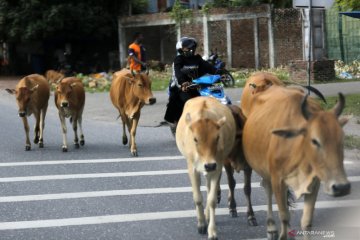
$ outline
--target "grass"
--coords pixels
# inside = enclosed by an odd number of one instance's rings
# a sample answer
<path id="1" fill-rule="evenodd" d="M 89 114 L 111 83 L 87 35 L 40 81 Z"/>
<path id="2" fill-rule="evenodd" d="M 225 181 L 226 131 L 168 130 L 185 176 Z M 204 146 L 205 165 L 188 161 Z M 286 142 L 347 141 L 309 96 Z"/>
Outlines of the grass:
<path id="1" fill-rule="evenodd" d="M 344 141 L 344 147 L 347 149 L 360 149 L 360 138 L 359 136 L 351 135 L 346 135 Z"/>
<path id="2" fill-rule="evenodd" d="M 345 96 L 345 108 L 343 112 L 343 114 L 348 115 L 360 116 L 360 94 L 350 94 Z M 325 105 L 324 103 L 321 103 L 324 108 L 327 109 L 332 108 L 335 104 L 339 98 L 336 96 L 333 97 L 326 97 L 327 102 L 329 102 Z"/>

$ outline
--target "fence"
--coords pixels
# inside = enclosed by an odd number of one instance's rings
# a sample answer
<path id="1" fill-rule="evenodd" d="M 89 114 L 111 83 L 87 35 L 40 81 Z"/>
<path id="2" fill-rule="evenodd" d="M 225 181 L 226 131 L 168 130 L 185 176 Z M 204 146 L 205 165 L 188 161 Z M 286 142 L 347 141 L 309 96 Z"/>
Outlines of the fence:
<path id="1" fill-rule="evenodd" d="M 346 63 L 350 63 L 354 60 L 360 60 L 360 19 L 353 18 L 339 14 L 339 12 L 333 9 L 326 11 L 327 48 L 328 56 L 329 59 L 342 60 Z"/>

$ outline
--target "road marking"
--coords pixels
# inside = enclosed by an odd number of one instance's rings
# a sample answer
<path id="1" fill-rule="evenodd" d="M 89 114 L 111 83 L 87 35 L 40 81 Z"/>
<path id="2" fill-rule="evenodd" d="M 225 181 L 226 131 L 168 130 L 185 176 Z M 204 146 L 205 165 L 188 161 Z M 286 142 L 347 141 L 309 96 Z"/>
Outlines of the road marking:
<path id="1" fill-rule="evenodd" d="M 39 201 L 48 200 L 70 199 L 81 198 L 103 197 L 116 196 L 129 196 L 136 195 L 153 194 L 176 193 L 192 192 L 192 187 L 170 187 L 168 188 L 159 188 L 137 189 L 116 190 L 102 191 L 76 192 L 72 193 L 45 194 L 39 195 L 30 195 L 10 196 L 0 197 L 0 203 L 11 202 Z M 260 182 L 255 182 L 251 184 L 252 188 L 260 188 Z M 237 184 L 236 189 L 242 189 L 244 186 L 244 184 Z M 225 189 L 228 190 L 228 185 L 226 184 L 221 185 L 221 189 Z M 206 191 L 206 187 L 201 185 L 201 191 Z"/>
<path id="2" fill-rule="evenodd" d="M 0 222 L 0 230 L 28 229 L 33 228 L 41 228 L 56 227 L 71 226 L 92 225 L 97 224 L 118 223 L 125 222 L 146 221 L 155 220 L 174 219 L 196 217 L 195 209 L 190 210 L 175 211 L 159 212 L 151 212 L 131 214 L 106 215 L 102 216 L 97 216 L 73 218 L 55 219 L 7 222 Z M 360 200 L 336 200 L 334 201 L 320 201 L 316 202 L 316 209 L 340 208 L 349 207 L 360 207 Z M 230 211 L 226 208 L 216 209 L 216 215 L 228 215 Z M 260 205 L 258 206 L 253 206 L 253 211 L 267 211 L 267 205 Z M 240 213 L 247 213 L 247 207 L 240 207 L 236 210 Z M 303 207 L 303 203 L 297 203 L 297 208 L 293 210 L 301 210 Z M 277 205 L 273 204 L 273 210 L 277 212 Z"/>
<path id="3" fill-rule="evenodd" d="M 144 157 L 138 157 L 134 158 L 134 157 L 127 158 L 105 159 L 96 159 L 74 160 L 60 160 L 38 161 L 15 162 L 6 162 L 0 163 L 0 167 L 10 167 L 27 166 L 31 166 L 54 165 L 58 165 L 77 164 L 81 164 L 114 163 L 123 163 L 130 162 L 155 161 L 178 160 L 185 160 L 184 156 L 178 156 L 166 156 Z M 345 160 L 344 163 L 346 165 L 350 165 L 355 163 L 353 161 Z"/>
<path id="4" fill-rule="evenodd" d="M 56 180 L 77 179 L 94 178 L 98 178 L 121 177 L 144 176 L 168 175 L 178 174 L 182 174 L 187 173 L 187 170 L 183 169 L 184 170 L 169 170 L 153 171 L 131 172 L 123 172 L 101 173 L 79 174 L 73 174 L 51 175 L 30 176 L 16 177 L 12 177 L 0 178 L 0 183 L 18 182 L 27 181 L 35 181 Z"/>
<path id="5" fill-rule="evenodd" d="M 107 163 L 118 163 L 131 162 L 152 161 L 177 160 L 184 160 L 184 156 L 157 156 L 155 157 L 139 157 L 112 159 L 98 159 L 76 160 L 62 160 L 38 161 L 16 162 L 10 162 L 0 163 L 0 167 L 12 167 L 21 166 L 52 165 L 73 164 L 86 164 Z"/>
<path id="6" fill-rule="evenodd" d="M 83 198 L 106 197 L 113 196 L 130 196 L 135 195 L 156 194 L 177 193 L 192 192 L 192 187 L 170 187 L 168 188 L 158 188 L 136 189 L 115 190 L 101 191 L 75 192 L 65 193 L 49 194 L 27 195 L 8 196 L 0 197 L 0 203 L 13 202 L 41 201 L 48 200 L 74 199 Z M 360 176 L 350 176 L 348 178 L 350 182 L 360 182 Z M 251 183 L 252 188 L 260 188 L 261 184 L 259 181 Z M 241 183 L 236 185 L 235 189 L 243 189 L 244 185 L 245 184 Z M 228 190 L 228 184 L 222 184 L 221 187 L 222 190 Z M 206 191 L 205 186 L 201 186 L 201 191 Z"/>

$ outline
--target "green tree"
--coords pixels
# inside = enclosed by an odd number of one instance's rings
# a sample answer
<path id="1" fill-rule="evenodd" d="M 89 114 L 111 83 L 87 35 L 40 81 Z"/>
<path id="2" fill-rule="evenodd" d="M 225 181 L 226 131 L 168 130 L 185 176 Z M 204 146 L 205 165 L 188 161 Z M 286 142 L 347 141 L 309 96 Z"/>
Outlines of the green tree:
<path id="1" fill-rule="evenodd" d="M 103 1 L 93 0 L 53 0 L 49 1 L 45 0 L 0 0 L 0 41 L 6 41 L 10 42 L 15 41 L 42 40 L 47 38 L 60 37 L 66 39 L 73 39 L 90 35 L 100 38 L 108 37 L 116 33 L 117 29 L 116 25 L 118 16 L 128 14 L 131 2 L 133 12 L 139 13 L 145 9 L 144 0 L 137 0 L 133 1 L 129 0 L 107 0 Z"/>
<path id="2" fill-rule="evenodd" d="M 355 10 L 360 10 L 360 1 L 358 0 L 336 0 L 336 4 L 344 11 Z"/>

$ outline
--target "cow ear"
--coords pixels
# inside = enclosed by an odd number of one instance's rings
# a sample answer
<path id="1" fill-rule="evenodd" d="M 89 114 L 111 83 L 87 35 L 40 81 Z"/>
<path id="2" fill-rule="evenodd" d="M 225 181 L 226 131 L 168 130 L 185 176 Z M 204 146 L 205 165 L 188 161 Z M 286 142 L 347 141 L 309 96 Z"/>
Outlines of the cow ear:
<path id="1" fill-rule="evenodd" d="M 39 84 L 35 85 L 32 89 L 31 87 L 30 92 L 33 92 L 37 90 L 39 86 Z"/>
<path id="2" fill-rule="evenodd" d="M 16 90 L 15 89 L 11 89 L 7 88 L 8 89 L 4 89 L 10 94 L 16 94 Z"/>
<path id="3" fill-rule="evenodd" d="M 296 137 L 300 135 L 305 134 L 306 130 L 305 128 L 300 128 L 302 129 L 276 129 L 272 130 L 272 134 L 285 138 L 291 138 Z"/>
<path id="4" fill-rule="evenodd" d="M 220 127 L 221 127 L 225 124 L 226 120 L 226 117 L 225 116 L 223 117 L 217 121 L 217 125 Z"/>

